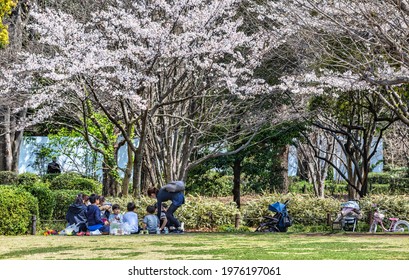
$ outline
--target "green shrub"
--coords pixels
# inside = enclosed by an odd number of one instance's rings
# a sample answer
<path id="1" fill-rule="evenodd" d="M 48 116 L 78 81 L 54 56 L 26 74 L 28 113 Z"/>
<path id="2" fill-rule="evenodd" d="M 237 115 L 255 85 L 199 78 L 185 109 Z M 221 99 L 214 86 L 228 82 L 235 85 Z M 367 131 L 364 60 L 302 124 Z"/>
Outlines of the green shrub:
<path id="1" fill-rule="evenodd" d="M 290 183 L 289 188 L 289 192 L 292 193 L 310 193 L 310 194 L 314 193 L 313 186 L 313 184 L 312 184 L 307 181 L 301 180 L 302 181 L 294 180 Z"/>
<path id="2" fill-rule="evenodd" d="M 94 180 L 82 177 L 79 173 L 64 173 L 59 175 L 52 180 L 50 184 L 50 189 L 55 190 L 79 190 L 83 191 L 88 194 L 92 193 L 101 194 L 102 190 L 102 185 L 98 182 Z"/>
<path id="3" fill-rule="evenodd" d="M 187 195 L 185 204 L 180 207 L 175 213 L 176 218 L 185 223 L 185 229 L 213 230 L 226 231 L 234 229 L 229 229 L 235 222 L 235 215 L 240 212 L 241 218 L 241 222 L 240 226 L 255 227 L 263 220 L 263 216 L 272 216 L 274 213 L 268 210 L 268 206 L 276 201 L 283 202 L 290 198 L 287 209 L 293 220 L 293 226 L 289 228 L 289 232 L 316 232 L 331 231 L 331 226 L 327 226 L 327 213 L 331 214 L 331 219 L 334 220 L 341 207 L 341 203 L 346 201 L 329 197 L 320 199 L 312 195 L 298 194 L 289 194 L 285 195 L 273 193 L 274 194 L 267 193 L 262 195 L 253 196 L 243 201 L 241 209 L 237 209 L 235 203 L 223 203 L 220 198 Z M 388 210 L 387 215 L 391 217 L 397 217 L 401 219 L 409 220 L 409 196 L 397 195 L 372 195 L 361 199 L 359 203 L 362 210 L 363 217 L 358 224 L 358 230 L 366 232 L 369 229 L 368 220 L 369 213 L 373 211 L 372 204 L 376 203 L 383 209 Z M 132 197 L 124 197 L 120 198 L 108 197 L 105 199 L 113 204 L 119 204 L 121 208 L 121 212 L 126 212 L 126 206 L 128 202 L 133 201 L 136 205 L 136 211 L 141 222 L 146 213 L 146 206 L 155 204 L 156 200 L 144 196 L 137 200 Z M 70 201 L 76 197 L 74 193 Z"/>
<path id="4" fill-rule="evenodd" d="M 409 178 L 392 178 L 390 181 L 390 189 L 392 193 L 399 194 L 404 194 L 409 193 Z"/>
<path id="5" fill-rule="evenodd" d="M 26 185 L 31 186 L 38 182 L 40 182 L 40 178 L 37 174 L 26 172 L 25 173 L 19 174 L 17 177 L 17 185 Z"/>
<path id="6" fill-rule="evenodd" d="M 389 184 L 391 178 L 391 174 L 387 173 L 378 173 L 370 172 L 368 175 L 368 183 L 371 184 Z"/>
<path id="7" fill-rule="evenodd" d="M 263 220 L 263 216 L 270 216 L 275 214 L 267 209 L 269 205 L 277 201 L 284 203 L 287 199 L 291 199 L 287 207 L 289 213 L 294 220 L 294 224 L 311 225 L 316 225 L 325 224 L 326 222 L 327 213 L 335 214 L 340 208 L 340 201 L 332 198 L 319 199 L 311 195 L 289 194 L 285 195 L 277 194 L 264 194 L 266 195 L 256 197 L 247 203 L 245 207 L 242 210 L 242 218 L 247 226 L 256 226 Z"/>
<path id="8" fill-rule="evenodd" d="M 208 170 L 205 174 L 197 175 L 189 177 L 189 178 L 186 184 L 188 193 L 193 195 L 216 196 L 224 196 L 231 195 L 232 190 L 233 186 L 233 177 L 228 175 L 224 175 L 220 173 L 213 170 Z"/>
<path id="9" fill-rule="evenodd" d="M 17 181 L 17 173 L 10 171 L 0 171 L 0 185 L 8 185 L 15 184 Z"/>
<path id="10" fill-rule="evenodd" d="M 54 193 L 49 188 L 47 184 L 39 182 L 38 182 L 33 185 L 26 185 L 22 186 L 23 188 L 33 195 L 33 196 L 37 198 L 38 202 L 39 214 L 39 219 L 44 220 L 51 220 L 53 216 L 53 212 L 56 206 L 56 201 Z"/>
<path id="11" fill-rule="evenodd" d="M 87 195 L 87 192 L 83 192 L 78 190 L 54 190 L 53 192 L 55 199 L 55 205 L 56 205 L 53 212 L 53 219 L 58 220 L 65 220 L 66 214 L 68 210 L 69 205 L 72 204 L 79 193 L 86 193 Z"/>
<path id="12" fill-rule="evenodd" d="M 374 184 L 370 183 L 369 186 L 369 193 L 372 194 L 387 194 L 391 193 L 390 186 L 389 184 Z"/>
<path id="13" fill-rule="evenodd" d="M 360 205 L 364 216 L 364 220 L 368 221 L 368 214 L 374 211 L 374 207 L 373 209 L 373 204 L 377 204 L 381 210 L 387 210 L 386 215 L 388 217 L 395 217 L 409 221 L 409 196 L 405 195 L 385 195 L 373 195 L 365 197 L 360 200 Z"/>
<path id="14" fill-rule="evenodd" d="M 240 212 L 235 203 L 232 202 L 228 203 L 224 203 L 215 199 L 210 199 L 206 197 L 186 195 L 186 200 L 185 204 L 178 209 L 176 215 L 180 220 L 184 222 L 186 228 L 193 228 L 202 229 L 200 228 L 212 229 L 222 225 L 231 224 L 235 224 L 235 215 Z"/>
<path id="15" fill-rule="evenodd" d="M 30 232 L 31 219 L 32 215 L 38 215 L 38 203 L 37 199 L 27 192 L 19 188 L 8 186 L 3 186 L 0 189 L 0 235 L 14 235 L 25 234 Z"/>

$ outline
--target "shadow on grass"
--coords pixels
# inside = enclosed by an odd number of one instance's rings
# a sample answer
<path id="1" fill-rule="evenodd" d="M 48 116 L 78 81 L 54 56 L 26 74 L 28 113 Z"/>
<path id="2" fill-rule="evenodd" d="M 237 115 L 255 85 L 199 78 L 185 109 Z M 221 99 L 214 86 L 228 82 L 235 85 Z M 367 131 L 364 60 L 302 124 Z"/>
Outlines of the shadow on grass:
<path id="1" fill-rule="evenodd" d="M 61 252 L 69 250 L 75 250 L 79 249 L 74 246 L 59 246 L 55 247 L 46 247 L 32 248 L 28 248 L 23 250 L 19 250 L 8 252 L 10 253 L 2 254 L 0 255 L 0 259 L 6 259 L 19 258 L 23 257 L 37 254 L 50 253 L 54 253 Z"/>

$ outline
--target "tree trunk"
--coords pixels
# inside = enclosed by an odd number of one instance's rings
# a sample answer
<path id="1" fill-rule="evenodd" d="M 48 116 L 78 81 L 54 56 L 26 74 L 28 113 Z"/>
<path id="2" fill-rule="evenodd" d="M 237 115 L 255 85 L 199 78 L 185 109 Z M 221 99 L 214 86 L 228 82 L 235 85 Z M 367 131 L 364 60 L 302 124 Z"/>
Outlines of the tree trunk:
<path id="1" fill-rule="evenodd" d="M 102 164 L 102 177 L 103 183 L 102 181 L 103 186 L 102 195 L 107 196 L 113 196 L 116 189 L 116 185 L 117 183 L 115 179 L 111 174 L 111 170 L 110 169 L 106 164 L 104 161 Z"/>
<path id="2" fill-rule="evenodd" d="M 232 190 L 233 196 L 233 200 L 236 204 L 238 209 L 239 208 L 241 207 L 240 194 L 241 190 L 240 192 L 241 181 L 240 179 L 241 173 L 241 165 L 242 159 L 240 158 L 236 158 L 233 165 L 233 192 Z"/>
<path id="3" fill-rule="evenodd" d="M 132 150 L 129 144 L 127 146 L 127 156 L 128 156 L 126 168 L 124 173 L 124 177 L 122 183 L 122 191 L 121 195 L 126 196 L 128 195 L 129 189 L 129 184 L 132 176 L 133 154 Z"/>
<path id="4" fill-rule="evenodd" d="M 289 145 L 283 146 L 282 151 L 280 156 L 281 160 L 280 158 L 281 169 L 282 183 L 280 192 L 284 194 L 288 193 L 289 182 L 288 173 L 288 161 L 289 149 Z"/>
<path id="5" fill-rule="evenodd" d="M 143 158 L 144 148 L 146 141 L 147 126 L 148 118 L 148 110 L 144 110 L 141 126 L 141 131 L 137 150 L 134 158 L 133 183 L 133 195 L 136 197 L 140 198 L 142 193 L 142 189 L 141 184 Z"/>
<path id="6" fill-rule="evenodd" d="M 25 110 L 20 111 L 18 114 L 14 115 L 11 112 L 13 108 L 6 104 L 10 101 L 6 99 L 4 100 L 0 100 L 1 105 L 0 108 L 0 170 L 18 172 L 18 168 L 20 149 L 21 143 L 23 139 L 23 130 L 16 131 L 17 122 L 26 115 L 27 111 Z M 11 15 L 6 24 L 8 24 L 9 39 L 10 43 L 4 50 L 1 50 L 0 55 L 5 61 L 13 61 L 16 57 L 16 53 L 22 50 L 22 43 L 23 31 L 28 20 L 28 9 L 27 0 L 21 0 L 13 10 Z M 24 102 L 22 98 L 20 102 Z M 4 67 L 1 64 L 0 67 Z"/>
<path id="7" fill-rule="evenodd" d="M 20 148 L 23 138 L 23 130 L 16 131 L 16 123 L 18 119 L 14 117 L 11 113 L 11 108 L 3 105 L 0 109 L 0 170 L 5 171 L 9 171 L 18 172 L 19 156 L 20 152 Z M 25 111 L 17 115 L 22 116 L 26 111 Z"/>

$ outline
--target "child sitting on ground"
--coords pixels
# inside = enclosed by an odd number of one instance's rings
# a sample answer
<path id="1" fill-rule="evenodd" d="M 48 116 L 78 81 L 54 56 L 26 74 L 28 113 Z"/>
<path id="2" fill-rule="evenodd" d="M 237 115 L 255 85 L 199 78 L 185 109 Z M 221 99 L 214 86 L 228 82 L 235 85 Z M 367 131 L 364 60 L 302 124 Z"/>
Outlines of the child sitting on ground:
<path id="1" fill-rule="evenodd" d="M 135 211 L 136 208 L 135 203 L 131 202 L 130 201 L 127 205 L 127 211 L 123 216 L 123 221 L 125 225 L 125 226 L 129 231 L 131 234 L 135 234 L 139 233 L 139 224 L 137 212 L 136 214 Z"/>
<path id="2" fill-rule="evenodd" d="M 113 235 L 121 235 L 128 234 L 130 233 L 126 230 L 125 229 L 123 222 L 123 217 L 121 213 L 120 212 L 120 207 L 118 204 L 114 204 L 112 207 L 112 212 L 109 217 L 110 229 L 110 234 Z"/>
<path id="3" fill-rule="evenodd" d="M 156 207 L 151 205 L 147 207 L 146 212 L 147 210 L 147 214 L 144 218 L 143 221 L 143 229 L 145 232 L 146 234 L 147 232 L 150 234 L 156 234 L 159 227 L 160 222 L 157 216 L 157 215 L 154 214 L 156 209 Z"/>
<path id="4" fill-rule="evenodd" d="M 109 217 L 109 222 L 110 224 L 114 222 L 121 223 L 123 222 L 123 217 L 121 213 L 120 212 L 120 206 L 118 204 L 114 204 L 112 207 L 112 212 L 113 212 Z"/>
<path id="5" fill-rule="evenodd" d="M 99 233 L 102 232 L 102 234 L 108 234 L 110 230 L 108 221 L 102 221 L 101 216 L 101 212 L 98 206 L 99 202 L 99 198 L 96 194 L 92 194 L 89 198 L 91 205 L 88 206 L 86 214 L 88 223 L 87 227 L 90 232 L 94 232 L 98 230 Z"/>

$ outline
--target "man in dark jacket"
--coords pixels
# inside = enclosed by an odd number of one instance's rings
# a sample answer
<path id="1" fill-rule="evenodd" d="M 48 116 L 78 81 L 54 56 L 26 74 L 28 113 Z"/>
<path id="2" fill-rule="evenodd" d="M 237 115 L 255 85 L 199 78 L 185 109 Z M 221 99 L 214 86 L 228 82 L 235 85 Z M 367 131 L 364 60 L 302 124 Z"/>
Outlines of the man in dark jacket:
<path id="1" fill-rule="evenodd" d="M 179 191 L 171 192 L 166 189 L 164 187 L 159 190 L 155 188 L 148 189 L 148 196 L 157 199 L 157 215 L 160 220 L 162 206 L 162 202 L 170 200 L 172 202 L 166 212 L 166 216 L 168 220 L 169 225 L 173 225 L 176 229 L 175 233 L 183 233 L 183 229 L 179 220 L 174 216 L 174 212 L 183 204 L 185 203 L 185 199 L 183 191 Z"/>
<path id="2" fill-rule="evenodd" d="M 61 173 L 61 169 L 60 165 L 55 161 L 57 160 L 56 157 L 53 157 L 52 160 L 53 161 L 49 163 L 47 167 L 47 174 L 59 174 Z"/>

